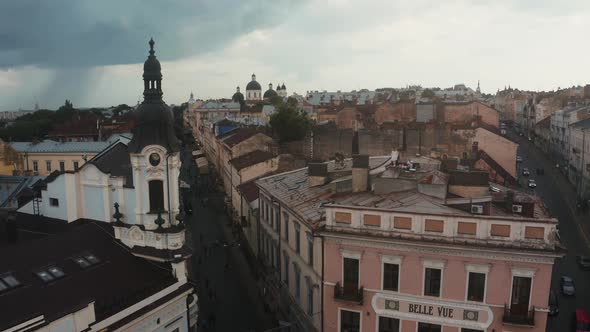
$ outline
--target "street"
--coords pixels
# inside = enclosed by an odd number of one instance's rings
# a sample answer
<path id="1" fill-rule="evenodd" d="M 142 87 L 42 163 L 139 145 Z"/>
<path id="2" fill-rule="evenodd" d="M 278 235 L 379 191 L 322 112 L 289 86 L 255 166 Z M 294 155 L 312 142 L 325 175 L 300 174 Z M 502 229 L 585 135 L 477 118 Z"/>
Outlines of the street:
<path id="1" fill-rule="evenodd" d="M 559 309 L 559 315 L 548 318 L 547 331 L 554 332 L 570 331 L 574 317 L 575 309 L 580 308 L 590 310 L 590 271 L 584 271 L 579 268 L 576 262 L 576 255 L 590 255 L 590 248 L 588 215 L 576 214 L 576 194 L 575 189 L 568 181 L 565 175 L 558 170 L 553 162 L 529 141 L 525 137 L 520 137 L 509 131 L 508 138 L 519 144 L 518 153 L 523 159 L 522 165 L 518 165 L 519 177 L 523 177 L 520 173 L 523 167 L 528 167 L 531 173 L 530 178 L 536 179 L 537 185 L 535 191 L 544 201 L 552 216 L 559 220 L 559 229 L 561 240 L 568 252 L 565 257 L 556 261 L 553 269 L 552 288 L 558 297 Z M 560 277 L 565 275 L 572 277 L 575 283 L 576 291 L 576 297 L 566 297 L 562 295 L 560 288 Z M 545 175 L 537 175 L 535 169 L 541 167 L 545 169 Z"/>
<path id="2" fill-rule="evenodd" d="M 254 274 L 247 262 L 241 247 L 243 244 L 233 238 L 229 226 L 229 220 L 225 212 L 223 195 L 214 189 L 211 175 L 203 175 L 198 178 L 198 185 L 194 186 L 197 170 L 191 158 L 191 150 L 186 150 L 181 153 L 183 162 L 180 179 L 190 184 L 192 192 L 188 200 L 192 206 L 192 215 L 188 215 L 185 221 L 187 225 L 187 242 L 193 249 L 194 253 L 192 257 L 189 275 L 198 285 L 197 289 L 199 301 L 199 331 L 264 331 L 275 327 L 276 323 L 272 316 L 264 311 L 263 304 L 258 292 Z"/>

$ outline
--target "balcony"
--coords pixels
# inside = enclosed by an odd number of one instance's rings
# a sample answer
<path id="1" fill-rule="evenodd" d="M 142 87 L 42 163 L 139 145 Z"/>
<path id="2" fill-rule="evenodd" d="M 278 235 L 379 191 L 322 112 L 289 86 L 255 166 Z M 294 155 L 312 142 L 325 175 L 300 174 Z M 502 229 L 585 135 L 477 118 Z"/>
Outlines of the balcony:
<path id="1" fill-rule="evenodd" d="M 334 299 L 354 302 L 360 305 L 364 304 L 363 303 L 363 297 L 364 289 L 363 287 L 357 288 L 343 287 L 338 281 L 334 288 Z"/>
<path id="2" fill-rule="evenodd" d="M 533 326 L 535 325 L 534 318 L 534 314 L 535 310 L 534 307 L 528 311 L 519 311 L 514 309 L 516 308 L 511 308 L 507 305 L 505 305 L 502 320 L 505 323 L 520 325 Z"/>

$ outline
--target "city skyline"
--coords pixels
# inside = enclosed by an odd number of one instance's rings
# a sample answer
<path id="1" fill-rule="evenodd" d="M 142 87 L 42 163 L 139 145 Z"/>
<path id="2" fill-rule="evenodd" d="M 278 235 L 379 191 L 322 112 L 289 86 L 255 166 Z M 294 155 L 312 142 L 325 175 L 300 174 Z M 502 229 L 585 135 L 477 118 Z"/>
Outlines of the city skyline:
<path id="1" fill-rule="evenodd" d="M 164 4 L 142 4 L 142 12 L 130 12 L 137 4 L 124 4 L 122 9 L 107 2 L 71 4 L 64 1 L 49 5 L 35 2 L 6 2 L 0 5 L 0 29 L 7 32 L 0 37 L 0 104 L 1 110 L 32 109 L 37 102 L 43 108 L 57 108 L 68 98 L 78 107 L 104 106 L 135 103 L 141 96 L 138 74 L 149 37 L 154 37 L 158 57 L 165 67 L 164 99 L 170 104 L 179 104 L 187 100 L 192 90 L 197 98 L 230 98 L 238 85 L 243 89 L 254 72 L 264 88 L 269 83 L 286 83 L 290 93 L 311 90 L 347 91 L 364 88 L 400 87 L 412 84 L 445 88 L 462 82 L 473 89 L 480 80 L 482 92 L 491 93 L 508 85 L 526 90 L 547 90 L 586 84 L 590 73 L 590 62 L 583 57 L 567 62 L 568 54 L 586 54 L 589 47 L 578 41 L 578 32 L 589 28 L 590 5 L 579 0 L 563 4 L 552 1 L 498 1 L 491 4 L 481 1 L 455 1 L 443 6 L 427 1 L 364 2 L 340 1 L 256 1 L 245 4 L 228 1 L 209 3 L 178 2 L 171 6 Z M 65 15 L 76 24 L 60 25 L 60 15 Z M 27 19 L 32 23 L 26 27 L 19 26 L 18 22 Z M 163 21 L 156 29 L 149 23 Z M 136 50 L 144 47 L 141 57 Z"/>

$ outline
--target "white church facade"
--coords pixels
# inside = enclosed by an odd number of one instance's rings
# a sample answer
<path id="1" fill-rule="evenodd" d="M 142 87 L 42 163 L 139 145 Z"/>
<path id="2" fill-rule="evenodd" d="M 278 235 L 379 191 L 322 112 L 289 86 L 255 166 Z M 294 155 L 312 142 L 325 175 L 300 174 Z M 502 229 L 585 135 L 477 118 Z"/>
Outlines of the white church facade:
<path id="1" fill-rule="evenodd" d="M 18 212 L 72 222 L 83 219 L 107 223 L 112 227 L 115 238 L 126 246 L 133 255 L 155 262 L 169 265 L 177 286 L 187 290 L 173 299 L 150 311 L 158 315 L 164 310 L 171 314 L 170 321 L 179 321 L 172 331 L 187 331 L 191 329 L 185 322 L 196 323 L 197 301 L 193 289 L 188 280 L 187 262 L 192 252 L 185 242 L 185 228 L 179 186 L 179 178 L 181 166 L 180 143 L 174 133 L 172 112 L 162 99 L 162 77 L 160 64 L 154 54 L 154 42 L 150 39 L 150 54 L 144 65 L 144 100 L 137 110 L 136 126 L 131 141 L 123 136 L 76 171 L 57 172 L 47 177 L 40 198 L 35 199 L 20 208 Z M 162 326 L 152 325 L 152 317 L 144 315 L 128 322 L 127 326 L 135 326 L 144 331 L 169 331 Z M 169 296 L 161 291 L 152 295 L 149 301 L 144 301 L 143 308 L 158 301 L 158 296 Z M 96 325 L 108 329 L 108 322 Z M 127 308 L 126 314 L 133 315 L 133 309 Z M 136 309 L 141 309 L 139 302 Z"/>

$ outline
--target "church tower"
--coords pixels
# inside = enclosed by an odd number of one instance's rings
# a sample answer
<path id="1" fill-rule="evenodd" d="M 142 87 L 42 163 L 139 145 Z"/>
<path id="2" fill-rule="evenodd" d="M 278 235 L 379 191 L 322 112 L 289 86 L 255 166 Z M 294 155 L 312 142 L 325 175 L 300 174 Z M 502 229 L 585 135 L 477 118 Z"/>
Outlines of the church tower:
<path id="1" fill-rule="evenodd" d="M 144 99 L 136 111 L 136 125 L 133 131 L 133 137 L 128 146 L 134 190 L 122 197 L 117 197 L 116 211 L 113 217 L 116 238 L 131 248 L 132 252 L 139 256 L 158 261 L 171 262 L 178 274 L 186 273 L 184 261 L 190 254 L 190 250 L 185 245 L 185 228 L 183 222 L 184 213 L 180 210 L 179 177 L 181 165 L 180 154 L 180 143 L 175 135 L 173 113 L 163 100 L 161 66 L 155 55 L 153 38 L 149 42 L 150 49 L 148 58 L 144 64 Z M 125 211 L 134 211 L 134 215 L 122 215 L 119 211 L 119 204 L 134 207 Z"/>

